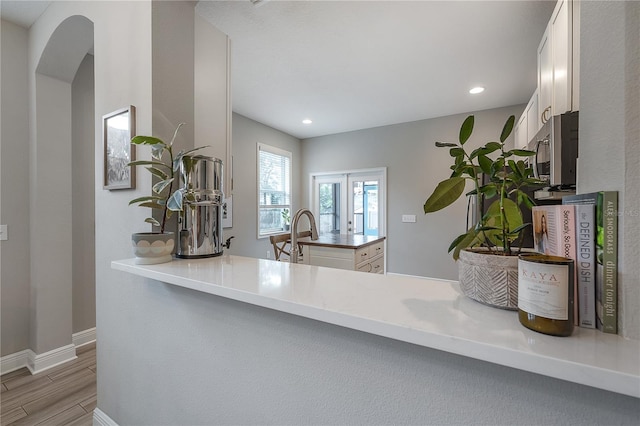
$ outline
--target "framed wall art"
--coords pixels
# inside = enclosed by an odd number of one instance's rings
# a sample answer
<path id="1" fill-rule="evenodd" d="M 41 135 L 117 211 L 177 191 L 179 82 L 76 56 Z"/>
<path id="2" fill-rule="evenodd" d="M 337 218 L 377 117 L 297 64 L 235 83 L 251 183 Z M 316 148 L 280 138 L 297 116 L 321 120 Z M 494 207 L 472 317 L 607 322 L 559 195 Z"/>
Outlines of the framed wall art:
<path id="1" fill-rule="evenodd" d="M 131 189 L 135 188 L 135 168 L 127 164 L 135 159 L 135 146 L 130 143 L 135 133 L 135 106 L 129 106 L 105 115 L 103 117 L 104 159 L 104 181 L 103 188 L 108 190 L 127 189 Z"/>

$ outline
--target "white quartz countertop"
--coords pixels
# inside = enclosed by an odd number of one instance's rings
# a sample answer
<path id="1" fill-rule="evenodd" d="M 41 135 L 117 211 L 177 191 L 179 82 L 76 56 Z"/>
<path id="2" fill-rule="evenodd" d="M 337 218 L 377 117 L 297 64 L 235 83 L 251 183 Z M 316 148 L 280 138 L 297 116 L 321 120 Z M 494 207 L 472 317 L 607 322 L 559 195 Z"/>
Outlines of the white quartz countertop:
<path id="1" fill-rule="evenodd" d="M 553 337 L 531 331 L 520 324 L 516 312 L 487 307 L 462 295 L 457 282 L 397 275 L 372 274 L 261 259 L 224 255 L 207 259 L 179 259 L 159 265 L 138 265 L 131 259 L 112 262 L 112 268 L 159 281 L 336 325 L 523 370 L 640 398 L 640 342 L 584 328 L 576 328 L 571 337 Z"/>

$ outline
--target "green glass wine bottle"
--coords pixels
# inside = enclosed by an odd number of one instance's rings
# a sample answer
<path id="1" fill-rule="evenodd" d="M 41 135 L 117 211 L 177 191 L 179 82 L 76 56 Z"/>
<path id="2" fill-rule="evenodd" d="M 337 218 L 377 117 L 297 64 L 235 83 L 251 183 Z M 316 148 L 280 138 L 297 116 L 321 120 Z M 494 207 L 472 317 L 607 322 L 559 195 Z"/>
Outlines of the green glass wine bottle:
<path id="1" fill-rule="evenodd" d="M 558 336 L 569 336 L 573 333 L 574 321 L 573 315 L 574 293 L 574 261 L 568 258 L 532 253 L 519 255 L 518 296 L 518 314 L 521 324 L 530 329 L 541 333 Z"/>

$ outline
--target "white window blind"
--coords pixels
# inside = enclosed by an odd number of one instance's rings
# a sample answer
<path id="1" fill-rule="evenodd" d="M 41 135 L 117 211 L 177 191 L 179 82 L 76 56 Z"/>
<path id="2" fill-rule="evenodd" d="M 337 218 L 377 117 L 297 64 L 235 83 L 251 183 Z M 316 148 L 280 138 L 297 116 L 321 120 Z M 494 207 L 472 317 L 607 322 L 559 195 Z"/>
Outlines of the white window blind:
<path id="1" fill-rule="evenodd" d="M 258 144 L 258 180 L 257 184 L 258 192 L 258 237 L 283 232 L 289 228 L 282 214 L 285 209 L 290 213 L 291 209 L 291 153 L 265 144 Z"/>

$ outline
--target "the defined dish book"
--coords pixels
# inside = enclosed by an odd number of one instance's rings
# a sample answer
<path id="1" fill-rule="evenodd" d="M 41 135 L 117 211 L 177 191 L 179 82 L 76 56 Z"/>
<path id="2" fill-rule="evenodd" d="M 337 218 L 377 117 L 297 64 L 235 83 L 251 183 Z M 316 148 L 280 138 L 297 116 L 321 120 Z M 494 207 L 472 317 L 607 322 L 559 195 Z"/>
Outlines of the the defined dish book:
<path id="1" fill-rule="evenodd" d="M 596 322 L 596 316 L 595 312 L 596 306 L 595 297 L 596 265 L 596 257 L 595 236 L 596 232 L 595 213 L 595 205 L 579 204 L 575 206 L 576 228 L 576 257 L 575 262 L 578 293 L 576 295 L 576 303 L 578 303 L 579 318 L 578 325 L 588 328 L 595 328 Z"/>

